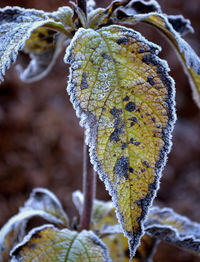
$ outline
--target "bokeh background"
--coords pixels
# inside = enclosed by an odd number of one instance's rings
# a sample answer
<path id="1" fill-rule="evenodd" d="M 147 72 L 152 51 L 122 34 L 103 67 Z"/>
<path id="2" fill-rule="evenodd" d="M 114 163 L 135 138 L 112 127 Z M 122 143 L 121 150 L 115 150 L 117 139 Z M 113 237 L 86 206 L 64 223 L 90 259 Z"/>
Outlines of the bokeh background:
<path id="1" fill-rule="evenodd" d="M 34 187 L 44 187 L 53 191 L 61 200 L 65 209 L 71 218 L 76 215 L 71 199 L 71 194 L 74 190 L 81 189 L 82 179 L 82 155 L 83 131 L 71 105 L 66 91 L 68 68 L 63 61 L 64 50 L 52 71 L 45 79 L 33 84 L 25 84 L 20 82 L 14 67 L 9 70 L 5 78 L 5 82 L 0 87 L 0 227 L 13 215 L 18 212 L 18 208 L 22 205 Z M 166 167 L 163 173 L 159 192 L 155 202 L 157 204 L 174 208 L 179 213 L 187 216 L 193 220 L 200 222 L 200 112 L 192 99 L 190 86 L 174 51 L 165 40 L 157 31 L 146 25 L 133 27 L 143 33 L 148 39 L 162 46 L 163 50 L 159 57 L 166 58 L 171 69 L 170 75 L 176 80 L 176 96 L 178 120 L 173 133 L 173 147 Z M 160 0 L 163 11 L 169 14 L 181 14 L 190 19 L 196 34 L 189 34 L 184 38 L 189 42 L 199 55 L 200 43 L 200 33 L 199 20 L 200 7 L 199 0 Z M 155 262 L 198 262 L 199 258 L 165 243 L 161 243 L 154 258 Z M 0 0 L 0 8 L 9 5 L 16 5 L 28 8 L 43 9 L 47 11 L 55 10 L 60 6 L 67 5 L 69 1 L 61 0 L 9 0 Z M 98 180 L 97 185 L 97 197 L 106 200 L 110 198 L 102 182 Z M 16 62 L 25 66 L 28 62 L 27 57 L 21 54 Z M 110 1 L 103 1 L 97 0 L 97 6 L 107 6 Z"/>

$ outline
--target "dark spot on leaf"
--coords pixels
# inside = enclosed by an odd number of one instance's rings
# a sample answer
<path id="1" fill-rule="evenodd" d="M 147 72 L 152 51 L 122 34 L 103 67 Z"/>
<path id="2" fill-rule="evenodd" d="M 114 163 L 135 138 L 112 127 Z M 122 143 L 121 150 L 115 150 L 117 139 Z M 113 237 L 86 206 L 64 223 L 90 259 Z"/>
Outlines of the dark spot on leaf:
<path id="1" fill-rule="evenodd" d="M 129 100 L 129 96 L 127 96 L 122 100 L 124 101 L 128 101 Z"/>
<path id="2" fill-rule="evenodd" d="M 132 174 L 134 171 L 135 170 L 131 167 L 130 166 L 129 170 Z"/>
<path id="3" fill-rule="evenodd" d="M 45 37 L 45 35 L 44 34 L 40 32 L 38 35 L 38 36 L 40 39 Z"/>
<path id="4" fill-rule="evenodd" d="M 36 248 L 36 244 L 31 244 L 27 246 L 29 247 L 28 248 L 32 250 L 34 250 Z"/>
<path id="5" fill-rule="evenodd" d="M 129 162 L 129 158 L 127 157 L 121 156 L 123 157 L 118 158 L 114 168 L 113 170 L 115 174 L 119 176 L 120 178 L 125 177 L 127 180 L 128 178 Z"/>
<path id="6" fill-rule="evenodd" d="M 161 124 L 156 125 L 157 128 L 161 128 L 162 127 Z"/>
<path id="7" fill-rule="evenodd" d="M 111 143 L 112 141 L 116 142 L 120 141 L 119 135 L 120 136 L 123 132 L 123 128 L 124 130 L 125 126 L 124 122 L 121 122 L 120 126 L 116 127 L 114 130 L 111 134 L 109 139 Z"/>
<path id="8" fill-rule="evenodd" d="M 153 123 L 157 120 L 156 119 L 155 117 L 152 117 L 152 121 Z"/>
<path id="9" fill-rule="evenodd" d="M 146 161 L 141 162 L 144 164 L 142 165 L 144 165 L 148 168 L 150 168 L 150 166 L 148 162 Z"/>
<path id="10" fill-rule="evenodd" d="M 126 147 L 127 149 L 127 143 L 123 142 L 121 148 L 123 151 Z"/>
<path id="11" fill-rule="evenodd" d="M 101 56 L 105 59 L 110 60 L 112 60 L 111 56 L 110 56 L 103 52 L 102 54 L 101 52 Z"/>
<path id="12" fill-rule="evenodd" d="M 125 109 L 130 112 L 134 111 L 135 109 L 135 103 L 134 102 L 130 102 L 126 104 Z"/>
<path id="13" fill-rule="evenodd" d="M 126 45 L 128 43 L 128 39 L 126 37 L 122 37 L 117 40 L 117 44 L 122 44 Z"/>
<path id="14" fill-rule="evenodd" d="M 148 76 L 147 79 L 147 81 L 152 87 L 155 83 L 152 76 Z"/>
<path id="15" fill-rule="evenodd" d="M 145 168 L 140 171 L 144 173 L 146 170 Z"/>
<path id="16" fill-rule="evenodd" d="M 109 111 L 113 116 L 115 118 L 119 117 L 119 116 L 122 112 L 122 110 L 120 109 L 116 109 L 118 108 L 114 107 Z"/>
<path id="17" fill-rule="evenodd" d="M 138 52 L 140 53 L 144 53 L 145 51 L 145 49 L 144 48 L 140 48 Z"/>
<path id="18" fill-rule="evenodd" d="M 85 72 L 83 72 L 82 76 L 81 87 L 82 91 L 83 89 L 87 89 L 88 88 L 87 79 L 87 73 Z"/>
<path id="19" fill-rule="evenodd" d="M 141 142 L 137 141 L 133 143 L 137 146 L 141 144 Z"/>
<path id="20" fill-rule="evenodd" d="M 133 144 L 134 140 L 132 137 L 129 142 L 131 144 Z"/>
<path id="21" fill-rule="evenodd" d="M 54 38 L 50 36 L 45 39 L 47 43 L 52 43 Z"/>

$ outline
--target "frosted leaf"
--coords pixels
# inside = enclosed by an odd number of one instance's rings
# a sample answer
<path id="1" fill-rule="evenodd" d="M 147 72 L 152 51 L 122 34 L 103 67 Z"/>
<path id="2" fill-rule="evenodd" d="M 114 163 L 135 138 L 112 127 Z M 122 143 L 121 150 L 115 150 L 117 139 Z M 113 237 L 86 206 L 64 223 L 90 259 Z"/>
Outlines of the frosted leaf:
<path id="1" fill-rule="evenodd" d="M 79 29 L 67 50 L 65 61 L 71 64 L 70 75 L 68 86 L 68 91 L 77 114 L 81 119 L 81 123 L 86 129 L 86 141 L 90 147 L 90 156 L 95 169 L 100 175 L 111 195 L 117 211 L 117 215 L 126 235 L 129 239 L 132 257 L 139 243 L 140 238 L 143 232 L 143 222 L 157 190 L 159 178 L 170 147 L 171 133 L 175 119 L 174 104 L 174 87 L 172 79 L 167 75 L 168 69 L 166 64 L 156 56 L 159 52 L 159 48 L 146 40 L 138 33 L 130 29 L 118 26 L 109 26 L 96 31 L 89 29 Z"/>
<path id="2" fill-rule="evenodd" d="M 123 11 L 118 11 L 121 13 L 116 13 L 116 18 L 115 22 L 121 24 L 128 24 L 132 25 L 141 22 L 147 23 L 154 26 L 162 32 L 173 45 L 176 49 L 185 71 L 189 78 L 190 82 L 193 92 L 193 97 L 199 107 L 200 107 L 200 60 L 195 52 L 186 41 L 182 38 L 180 34 L 185 34 L 188 32 L 193 32 L 193 28 L 190 26 L 190 22 L 181 16 L 169 16 L 162 14 L 158 13 L 140 14 L 135 15 L 130 13 L 132 12 L 128 9 L 124 8 Z"/>
<path id="3" fill-rule="evenodd" d="M 7 262 L 10 250 L 17 242 L 21 241 L 25 234 L 26 225 L 29 220 L 35 217 L 41 217 L 49 222 L 61 225 L 68 226 L 68 219 L 59 201 L 54 194 L 49 191 L 45 189 L 39 188 L 34 189 L 29 198 L 25 204 L 24 207 L 20 208 L 20 212 L 14 216 L 4 225 L 0 231 L 0 262 Z"/>
<path id="4" fill-rule="evenodd" d="M 150 212 L 147 220 L 145 223 L 145 231 L 152 236 L 164 241 L 171 243 L 180 247 L 196 253 L 196 254 L 200 255 L 200 224 L 192 221 L 187 218 L 176 213 L 172 209 L 166 208 L 161 209 L 157 207 L 150 208 Z"/>
<path id="5" fill-rule="evenodd" d="M 45 226 L 33 229 L 24 240 L 13 249 L 11 253 L 11 262 L 19 262 L 38 261 L 65 262 L 65 261 L 72 262 L 76 261 L 83 262 L 111 262 L 109 257 L 107 248 L 99 238 L 91 231 L 81 231 L 80 233 L 66 229 L 60 230 L 54 227 L 49 225 L 45 225 Z"/>
<path id="6" fill-rule="evenodd" d="M 32 9 L 25 9 L 18 7 L 7 7 L 0 10 L 0 69 L 0 81 L 3 81 L 3 75 L 5 75 L 5 71 L 9 68 L 11 64 L 15 62 L 17 56 L 19 51 L 25 46 L 26 40 L 30 38 L 32 32 L 36 29 L 46 24 L 50 24 L 52 28 L 57 27 L 64 28 L 60 22 L 55 22 L 53 18 L 50 18 L 49 13 L 45 13 L 45 12 Z M 34 63 L 39 60 L 35 58 L 36 61 L 32 63 Z"/>
<path id="7" fill-rule="evenodd" d="M 96 4 L 95 0 L 88 0 L 87 3 L 87 12 L 89 13 L 93 11 Z"/>
<path id="8" fill-rule="evenodd" d="M 17 68 L 21 80 L 28 83 L 37 81 L 45 77 L 51 70 L 55 63 L 57 58 L 60 54 L 63 48 L 63 44 L 66 37 L 62 34 L 56 32 L 42 27 L 40 27 L 32 32 L 31 37 L 27 41 L 23 51 L 29 54 L 31 59 L 30 63 L 24 71 L 21 66 L 17 64 Z"/>
<path id="9" fill-rule="evenodd" d="M 41 217 L 46 220 L 53 223 L 62 224 L 63 222 L 59 219 L 55 218 L 57 217 L 52 216 L 44 211 L 40 210 L 25 210 L 14 216 L 10 219 L 8 221 L 1 229 L 0 232 L 0 261 L 3 262 L 8 262 L 9 252 L 14 245 L 21 240 L 25 233 L 24 231 L 26 224 L 27 221 L 32 218 L 37 216 Z"/>
<path id="10" fill-rule="evenodd" d="M 61 220 L 63 225 L 68 226 L 69 220 L 65 212 L 64 211 L 62 206 L 60 202 L 54 194 L 50 191 L 46 189 L 42 188 L 35 188 L 32 192 L 29 198 L 25 203 L 23 208 L 20 209 L 21 213 L 22 212 L 26 210 L 39 210 L 43 211 L 56 218 L 60 220 Z"/>

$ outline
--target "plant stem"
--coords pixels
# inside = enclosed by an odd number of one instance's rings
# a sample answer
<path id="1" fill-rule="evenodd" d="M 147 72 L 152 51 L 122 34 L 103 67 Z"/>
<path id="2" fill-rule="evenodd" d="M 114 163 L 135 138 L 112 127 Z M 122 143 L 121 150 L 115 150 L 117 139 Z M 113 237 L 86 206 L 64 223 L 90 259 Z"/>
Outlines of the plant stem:
<path id="1" fill-rule="evenodd" d="M 78 7 L 82 9 L 82 10 L 85 14 L 85 15 L 87 19 L 87 2 L 86 1 L 88 0 L 77 0 L 77 3 Z"/>
<path id="2" fill-rule="evenodd" d="M 89 230 L 92 216 L 93 205 L 93 201 L 95 196 L 96 186 L 96 173 L 93 169 L 93 167 L 91 163 L 90 162 L 88 148 L 88 147 L 84 142 L 83 157 L 83 188 L 84 200 L 82 213 L 80 221 L 80 231 L 84 229 L 87 230 Z"/>

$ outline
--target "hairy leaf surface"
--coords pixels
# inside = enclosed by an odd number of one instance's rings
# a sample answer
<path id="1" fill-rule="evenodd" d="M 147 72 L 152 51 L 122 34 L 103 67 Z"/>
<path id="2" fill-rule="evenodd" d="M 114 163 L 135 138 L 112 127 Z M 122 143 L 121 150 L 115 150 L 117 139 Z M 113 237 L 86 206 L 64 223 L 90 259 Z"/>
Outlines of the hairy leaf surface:
<path id="1" fill-rule="evenodd" d="M 2 228 L 0 231 L 0 262 L 7 262 L 11 248 L 25 236 L 25 231 L 27 222 L 31 219 L 38 216 L 52 223 L 68 226 L 68 219 L 59 201 L 54 194 L 49 191 L 45 189 L 37 188 L 32 193 L 30 197 L 23 207 L 21 208 L 19 213 L 11 218 Z"/>
<path id="2" fill-rule="evenodd" d="M 79 261 L 86 262 L 105 262 L 110 261 L 108 255 L 108 251 L 106 247 L 103 243 L 93 232 L 84 230 L 80 233 L 66 229 L 60 230 L 52 226 L 47 225 L 42 227 L 32 230 L 22 243 L 19 244 L 12 252 L 12 257 L 11 262 L 26 262 L 33 261 L 37 262 L 41 261 L 62 262 L 68 261 L 69 262 Z"/>
<path id="3" fill-rule="evenodd" d="M 196 253 L 196 254 L 200 255 L 200 224 L 192 221 L 187 218 L 176 213 L 172 209 L 166 208 L 161 209 L 157 207 L 151 208 L 148 216 L 148 220 L 145 223 L 145 228 L 146 232 L 152 236 L 164 241 L 171 243 L 180 247 Z"/>
<path id="4" fill-rule="evenodd" d="M 156 56 L 160 49 L 148 41 L 135 31 L 118 26 L 111 26 L 95 31 L 91 29 L 79 29 L 67 52 L 65 61 L 71 64 L 71 71 L 68 89 L 73 104 L 81 121 L 82 125 L 86 127 L 86 136 L 90 149 L 91 160 L 110 193 L 117 211 L 118 218 L 130 243 L 131 255 L 133 255 L 143 231 L 142 224 L 157 189 L 160 175 L 163 166 L 170 146 L 171 133 L 174 122 L 174 88 L 172 79 L 167 75 L 168 69 L 166 64 Z"/>
<path id="5" fill-rule="evenodd" d="M 12 63 L 14 63 L 18 54 L 18 51 L 22 50 L 26 42 L 26 40 L 30 38 L 32 32 L 36 29 L 46 24 L 50 25 L 54 28 L 55 27 L 63 27 L 60 22 L 55 22 L 54 19 L 49 17 L 48 14 L 42 11 L 38 11 L 33 9 L 25 9 L 18 7 L 7 7 L 0 10 L 0 81 L 3 81 L 3 76 Z M 48 45 L 48 37 L 46 41 Z"/>
<path id="6" fill-rule="evenodd" d="M 170 41 L 176 49 L 180 59 L 184 67 L 184 69 L 189 78 L 190 82 L 193 92 L 193 97 L 199 107 L 200 107 L 200 60 L 193 49 L 190 46 L 180 35 L 180 34 L 184 35 L 188 32 L 193 32 L 193 29 L 190 25 L 190 21 L 186 20 L 181 16 L 169 16 L 162 14 L 157 13 L 143 14 L 137 14 L 135 15 L 131 8 L 122 8 L 116 11 L 116 16 L 117 18 L 115 22 L 122 24 L 129 24 L 133 25 L 134 23 L 143 22 L 147 23 L 154 26 L 162 32 Z"/>

